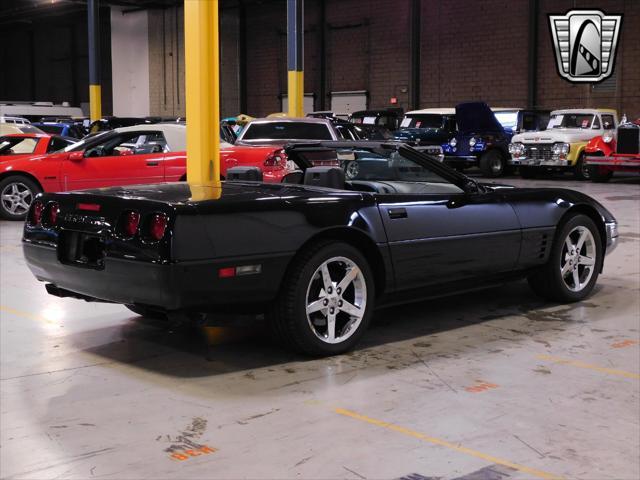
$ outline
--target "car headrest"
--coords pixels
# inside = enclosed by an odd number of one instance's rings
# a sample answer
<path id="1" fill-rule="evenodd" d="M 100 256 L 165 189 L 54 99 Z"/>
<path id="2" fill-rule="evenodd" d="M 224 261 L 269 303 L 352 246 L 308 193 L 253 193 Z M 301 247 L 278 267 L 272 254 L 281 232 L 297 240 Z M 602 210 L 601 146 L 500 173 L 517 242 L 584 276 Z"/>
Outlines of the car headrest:
<path id="1" fill-rule="evenodd" d="M 337 189 L 345 189 L 345 171 L 338 167 L 313 167 L 305 169 L 304 183 L 305 185 L 318 186 Z"/>
<path id="2" fill-rule="evenodd" d="M 259 182 L 263 181 L 263 176 L 262 172 L 259 168 L 254 166 L 250 167 L 239 166 L 227 169 L 226 179 L 230 181 L 255 181 Z"/>
<path id="3" fill-rule="evenodd" d="M 303 183 L 304 175 L 302 171 L 297 170 L 288 173 L 283 177 L 281 182 L 284 183 L 295 184 L 299 184 Z"/>

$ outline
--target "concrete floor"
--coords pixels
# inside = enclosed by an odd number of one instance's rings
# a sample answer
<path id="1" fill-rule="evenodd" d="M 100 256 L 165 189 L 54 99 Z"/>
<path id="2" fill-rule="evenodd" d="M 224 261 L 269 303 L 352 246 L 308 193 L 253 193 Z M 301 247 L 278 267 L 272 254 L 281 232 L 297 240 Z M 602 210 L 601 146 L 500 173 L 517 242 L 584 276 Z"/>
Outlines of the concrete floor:
<path id="1" fill-rule="evenodd" d="M 200 332 L 168 332 L 147 324 L 121 306 L 93 304 L 48 296 L 26 267 L 20 249 L 21 224 L 4 222 L 0 224 L 1 428 L 0 477 L 16 479 L 89 478 L 146 479 L 182 478 L 311 478 L 512 479 L 535 478 L 640 479 L 640 181 L 620 179 L 605 185 L 574 182 L 568 178 L 539 181 L 505 180 L 516 185 L 565 185 L 591 194 L 611 210 L 620 221 L 621 245 L 608 259 L 596 291 L 586 302 L 570 305 L 546 304 L 532 295 L 524 282 L 475 294 L 443 299 L 379 312 L 363 343 L 352 354 L 313 361 L 280 351 L 260 334 L 238 331 L 208 331 L 209 348 Z"/>

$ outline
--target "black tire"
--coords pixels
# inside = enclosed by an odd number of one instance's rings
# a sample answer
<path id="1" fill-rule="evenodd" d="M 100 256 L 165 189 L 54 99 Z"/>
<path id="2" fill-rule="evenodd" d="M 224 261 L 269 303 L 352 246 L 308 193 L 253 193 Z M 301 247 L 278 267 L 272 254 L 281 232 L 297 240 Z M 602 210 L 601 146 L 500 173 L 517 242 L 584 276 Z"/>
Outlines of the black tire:
<path id="1" fill-rule="evenodd" d="M 28 207 L 38 193 L 43 192 L 38 184 L 29 178 L 23 175 L 11 175 L 0 180 L 0 217 L 4 219 L 17 221 L 24 220 L 28 212 Z M 12 192 L 20 192 L 20 196 L 28 192 L 28 195 L 23 198 L 26 208 L 22 205 L 16 204 L 17 198 Z M 10 194 L 13 199 L 7 198 Z M 12 213 L 12 206 L 14 211 Z"/>
<path id="2" fill-rule="evenodd" d="M 584 154 L 580 154 L 580 155 L 573 170 L 574 176 L 576 179 L 584 181 L 591 179 L 589 166 L 585 164 L 585 158 Z"/>
<path id="3" fill-rule="evenodd" d="M 520 166 L 519 169 L 519 173 L 522 179 L 533 179 L 537 177 L 538 171 L 536 167 L 524 166 Z"/>
<path id="4" fill-rule="evenodd" d="M 325 240 L 311 245 L 298 256 L 288 270 L 278 297 L 270 314 L 269 324 L 277 340 L 286 348 L 312 356 L 329 356 L 343 353 L 353 348 L 360 339 L 370 324 L 375 302 L 375 286 L 371 269 L 362 253 L 352 246 L 339 241 Z M 324 263 L 337 257 L 342 257 L 354 264 L 360 271 L 361 275 L 358 279 L 359 289 L 364 285 L 366 300 L 360 322 L 352 331 L 345 328 L 351 317 L 337 308 L 335 324 L 336 338 L 340 329 L 346 338 L 335 343 L 329 343 L 319 338 L 318 329 L 322 328 L 322 316 L 326 317 L 325 323 L 328 331 L 328 315 L 329 307 L 321 309 L 327 312 L 319 311 L 318 324 L 312 328 L 312 320 L 307 314 L 308 293 L 322 278 L 315 275 Z M 345 288 L 344 297 L 345 301 L 352 301 L 346 296 L 355 294 L 356 282 L 352 281 Z M 318 295 L 318 301 L 328 298 L 325 291 L 325 297 Z M 332 281 L 336 276 L 334 272 L 331 277 Z M 334 297 L 340 292 L 334 291 Z"/>
<path id="5" fill-rule="evenodd" d="M 589 295 L 596 283 L 603 261 L 603 247 L 600 232 L 591 218 L 582 214 L 577 214 L 568 218 L 563 224 L 558 227 L 556 236 L 550 254 L 548 262 L 528 277 L 529 284 L 536 294 L 548 300 L 565 303 L 580 301 Z M 573 291 L 566 283 L 561 272 L 561 268 L 565 262 L 567 252 L 565 242 L 570 233 L 579 227 L 585 228 L 591 233 L 595 255 L 590 278 L 579 291 Z M 583 245 L 580 253 L 586 252 L 587 246 L 587 240 Z M 586 267 L 583 266 L 582 274 L 578 268 L 578 275 L 586 275 Z M 572 276 L 572 269 L 567 273 Z"/>
<path id="6" fill-rule="evenodd" d="M 480 157 L 479 164 L 480 169 L 485 176 L 494 178 L 499 177 L 504 175 L 506 166 L 506 160 L 503 154 L 498 150 L 494 149 L 486 152 Z"/>
<path id="7" fill-rule="evenodd" d="M 596 165 L 591 165 L 587 168 L 589 168 L 590 178 L 592 182 L 597 183 L 606 183 L 611 179 L 613 175 L 613 171 L 609 170 L 604 170 Z"/>
<path id="8" fill-rule="evenodd" d="M 139 305 L 125 305 L 126 308 L 135 313 L 145 318 L 164 321 L 168 320 L 166 313 L 152 308 Z"/>

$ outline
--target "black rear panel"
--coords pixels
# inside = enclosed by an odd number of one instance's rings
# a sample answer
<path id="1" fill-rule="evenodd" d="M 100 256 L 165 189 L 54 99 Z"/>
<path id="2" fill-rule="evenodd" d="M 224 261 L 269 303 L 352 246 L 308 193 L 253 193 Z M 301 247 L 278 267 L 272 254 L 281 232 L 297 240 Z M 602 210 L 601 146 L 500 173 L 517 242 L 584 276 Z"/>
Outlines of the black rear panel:
<path id="1" fill-rule="evenodd" d="M 65 231 L 60 232 L 57 251 L 59 261 L 64 264 L 87 268 L 92 268 L 98 270 L 104 269 L 104 262 L 106 250 L 106 240 L 105 236 L 85 233 L 76 231 Z"/>
<path id="2" fill-rule="evenodd" d="M 45 204 L 43 217 L 45 220 L 53 201 L 59 204 L 58 218 L 55 225 L 50 225 L 44 220 L 42 225 L 34 226 L 28 220 L 25 224 L 24 233 L 25 241 L 56 247 L 58 260 L 64 264 L 84 268 L 103 269 L 105 257 L 161 263 L 169 261 L 173 226 L 176 214 L 173 207 L 164 203 L 113 197 L 99 197 L 95 195 L 79 193 L 70 194 L 45 194 L 38 198 Z M 151 215 L 163 212 L 169 219 L 164 238 L 159 241 L 154 240 L 150 237 L 149 230 Z M 124 234 L 121 226 L 123 215 L 128 211 L 134 211 L 140 214 L 140 221 L 138 231 L 130 237 Z"/>

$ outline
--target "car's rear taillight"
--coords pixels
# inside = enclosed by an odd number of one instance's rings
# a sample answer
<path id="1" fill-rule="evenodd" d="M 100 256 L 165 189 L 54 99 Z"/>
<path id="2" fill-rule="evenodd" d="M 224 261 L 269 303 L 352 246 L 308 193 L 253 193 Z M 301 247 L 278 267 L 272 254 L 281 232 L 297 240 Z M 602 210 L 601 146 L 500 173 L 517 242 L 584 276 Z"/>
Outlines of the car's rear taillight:
<path id="1" fill-rule="evenodd" d="M 167 214 L 162 213 L 156 213 L 151 216 L 149 223 L 149 236 L 152 240 L 157 241 L 161 240 L 164 236 L 168 222 Z"/>
<path id="2" fill-rule="evenodd" d="M 30 219 L 30 223 L 33 225 L 40 225 L 42 221 L 42 216 L 44 208 L 44 204 L 40 201 L 37 200 L 33 202 L 33 204 Z"/>
<path id="3" fill-rule="evenodd" d="M 60 208 L 58 202 L 50 202 L 48 205 L 47 224 L 50 226 L 54 226 L 57 224 L 58 216 L 60 212 Z"/>
<path id="4" fill-rule="evenodd" d="M 136 233 L 138 229 L 140 222 L 140 213 L 133 211 L 125 211 L 122 215 L 120 223 L 120 229 L 121 233 L 128 237 L 133 237 Z"/>
<path id="5" fill-rule="evenodd" d="M 279 168 L 284 168 L 287 158 L 284 150 L 280 149 L 274 151 L 269 154 L 263 163 L 264 167 Z"/>

